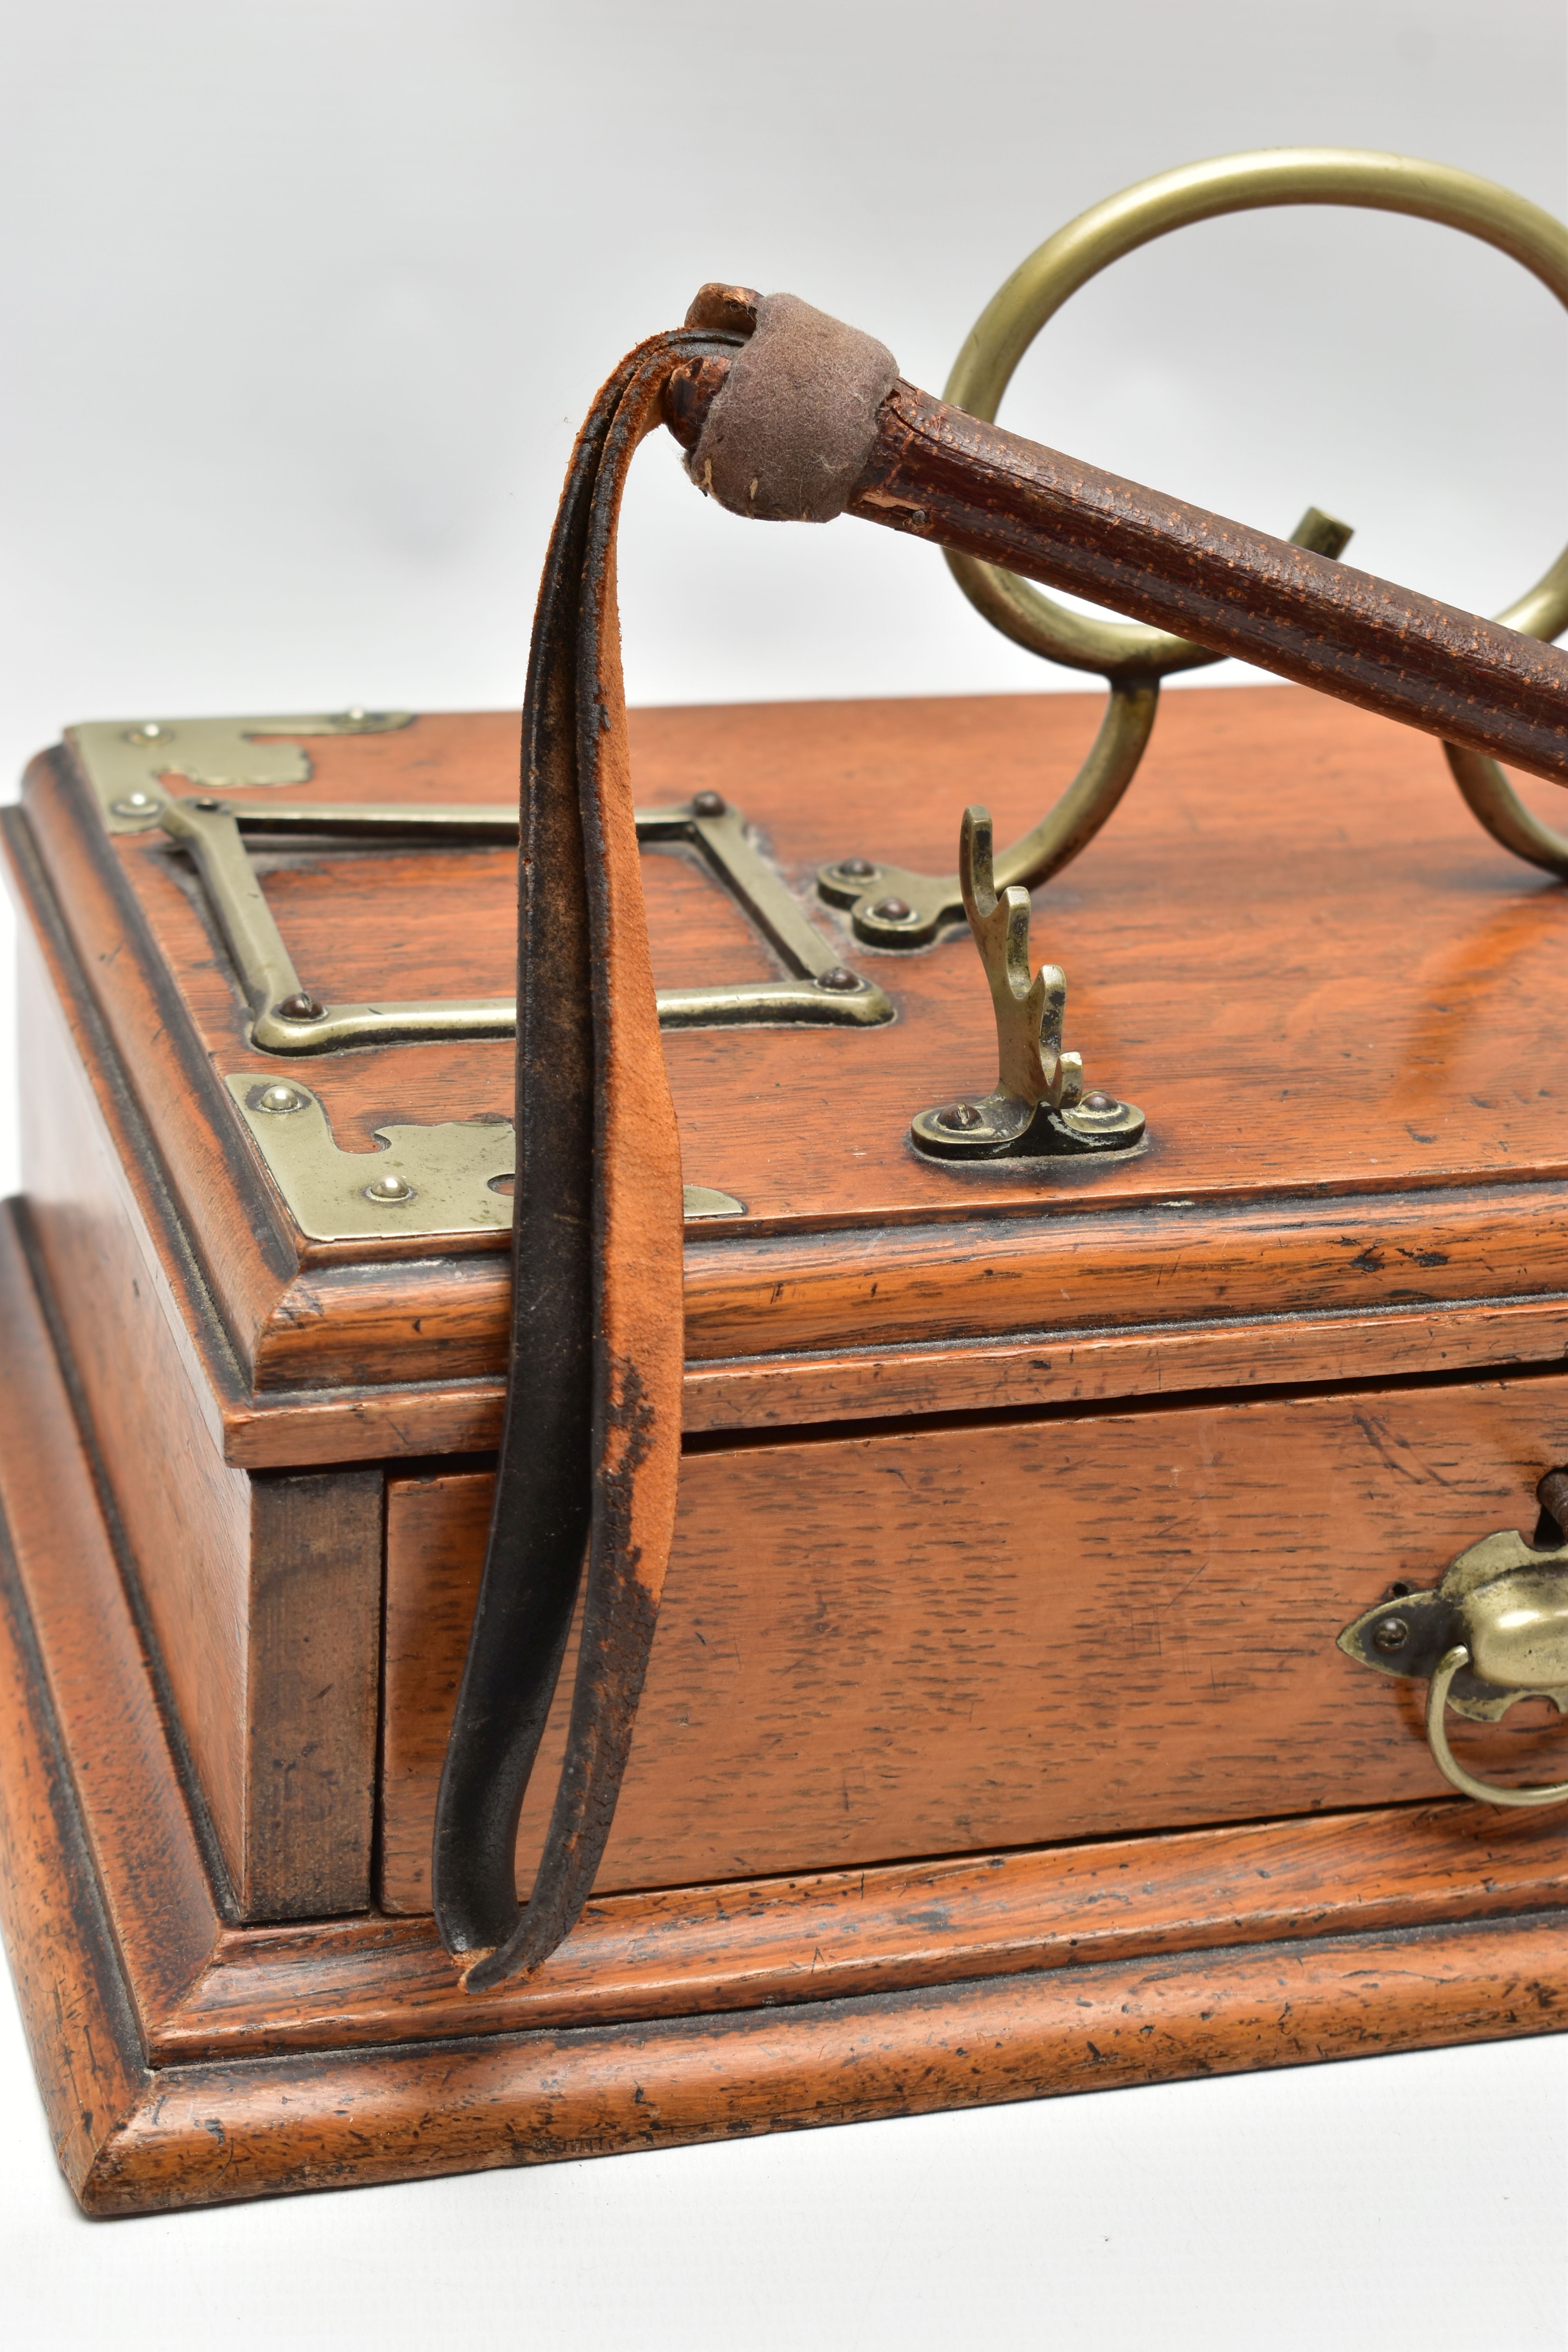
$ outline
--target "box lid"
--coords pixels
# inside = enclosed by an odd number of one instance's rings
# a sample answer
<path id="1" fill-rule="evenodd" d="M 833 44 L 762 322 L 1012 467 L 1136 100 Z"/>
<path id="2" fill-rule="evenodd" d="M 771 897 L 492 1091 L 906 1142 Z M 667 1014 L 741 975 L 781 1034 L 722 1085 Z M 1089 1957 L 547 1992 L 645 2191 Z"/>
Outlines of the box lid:
<path id="1" fill-rule="evenodd" d="M 1292 688 L 1168 694 L 1134 791 L 1103 835 L 1035 900 L 1034 954 L 1068 973 L 1067 1044 L 1083 1054 L 1087 1082 L 1137 1102 L 1149 1122 L 1138 1154 L 1076 1160 L 934 1163 L 910 1148 L 913 1114 L 994 1084 L 996 1047 L 988 989 L 966 929 L 918 950 L 868 949 L 814 890 L 818 866 L 848 856 L 952 873 L 963 804 L 986 802 L 1002 842 L 1032 824 L 1089 744 L 1100 698 L 1052 696 L 647 710 L 631 716 L 647 898 L 656 979 L 676 1023 L 664 1032 L 688 1180 L 689 1423 L 734 1428 L 906 1412 L 1062 1407 L 1100 1396 L 1560 1359 L 1568 1339 L 1568 1102 L 1551 981 L 1568 910 L 1557 884 L 1512 861 L 1472 824 L 1428 740 Z M 491 1443 L 505 1337 L 518 717 L 349 715 L 332 720 L 130 721 L 75 730 L 28 773 L 30 835 L 91 994 L 240 1370 L 230 1418 L 332 1413 L 330 1398 L 396 1388 L 415 1451 L 442 1450 L 455 1423 L 426 1401 L 468 1393 L 467 1443 Z M 268 1051 L 241 971 L 280 939 L 332 1050 L 300 1025 Z M 159 821 L 166 799 L 196 815 L 289 808 L 290 830 L 247 831 L 239 877 Z M 376 839 L 374 810 L 438 805 L 493 814 L 417 842 Z M 463 1006 L 475 1035 L 405 1036 L 388 1005 Z M 783 994 L 782 1019 L 736 1025 L 735 991 Z M 246 887 L 272 919 L 236 945 Z M 285 1116 L 260 1102 L 279 1085 L 303 1099 Z M 818 986 L 830 965 L 856 974 L 858 990 Z"/>

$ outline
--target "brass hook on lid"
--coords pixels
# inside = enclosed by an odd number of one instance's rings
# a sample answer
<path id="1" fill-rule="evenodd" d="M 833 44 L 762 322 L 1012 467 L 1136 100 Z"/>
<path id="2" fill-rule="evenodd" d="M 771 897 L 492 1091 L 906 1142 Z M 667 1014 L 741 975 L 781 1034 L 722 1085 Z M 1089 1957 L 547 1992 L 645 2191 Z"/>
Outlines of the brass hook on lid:
<path id="1" fill-rule="evenodd" d="M 1014 885 L 999 894 L 994 887 L 992 819 L 984 808 L 973 804 L 964 811 L 960 840 L 960 877 L 963 902 L 990 987 L 997 1033 L 998 1072 L 995 1088 L 976 1099 L 949 1103 L 921 1112 L 911 1123 L 910 1138 L 921 1152 L 946 1159 L 1065 1156 L 1130 1149 L 1142 1139 L 1146 1124 L 1142 1111 L 1103 1092 L 1084 1092 L 1081 1056 L 1062 1047 L 1068 984 L 1062 967 L 1049 962 L 1033 973 L 1030 947 L 1031 905 L 1027 891 Z"/>

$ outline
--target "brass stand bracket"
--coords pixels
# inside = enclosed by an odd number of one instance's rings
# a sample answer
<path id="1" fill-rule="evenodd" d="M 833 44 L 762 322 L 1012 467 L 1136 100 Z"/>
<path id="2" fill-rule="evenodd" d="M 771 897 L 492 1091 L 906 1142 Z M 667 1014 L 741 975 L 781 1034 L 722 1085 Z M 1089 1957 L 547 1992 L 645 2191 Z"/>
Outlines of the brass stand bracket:
<path id="1" fill-rule="evenodd" d="M 985 809 L 971 805 L 963 820 L 960 848 L 961 898 L 989 982 L 998 1035 L 998 1076 L 995 1089 L 983 1097 L 946 1104 L 921 1112 L 910 1125 L 911 1140 L 922 1153 L 949 1160 L 987 1160 L 1008 1156 L 1057 1157 L 1131 1150 L 1145 1136 L 1142 1112 L 1103 1092 L 1084 1093 L 1081 1057 L 1062 1048 L 1068 982 L 1061 967 L 1047 963 L 1035 975 L 1030 963 L 1030 898 L 1023 888 L 1010 886 L 998 896 L 994 880 L 991 818 Z"/>
<path id="2" fill-rule="evenodd" d="M 993 422 L 1019 361 L 1046 324 L 1076 291 L 1116 261 L 1160 237 L 1200 221 L 1279 205 L 1330 205 L 1384 211 L 1436 222 L 1490 245 L 1521 264 L 1568 308 L 1568 229 L 1527 200 L 1465 172 L 1410 157 L 1354 150 L 1284 148 L 1204 160 L 1135 184 L 1089 208 L 1031 253 L 994 295 L 965 339 L 942 397 L 974 416 Z M 1039 823 L 995 858 L 999 882 L 1035 888 L 1077 856 L 1109 818 L 1130 785 L 1152 728 L 1161 677 L 1209 664 L 1219 657 L 1196 644 L 1152 627 L 1073 610 L 1021 576 L 952 551 L 946 559 L 963 593 L 1000 633 L 1047 660 L 1106 677 L 1111 697 L 1097 740 L 1077 777 Z M 826 902 L 847 909 L 856 937 L 877 948 L 925 947 L 959 917 L 957 877 L 926 876 L 868 856 L 848 856 L 819 869 L 818 888 Z M 1510 854 L 1568 880 L 1568 838 L 1537 818 L 1519 797 L 1496 760 L 1446 745 L 1456 783 L 1475 817 Z M 1519 633 L 1551 641 L 1568 625 L 1568 549 L 1530 589 L 1497 617 Z M 1311 507 L 1290 535 L 1294 543 L 1337 560 L 1352 537 L 1351 527 Z"/>
<path id="3" fill-rule="evenodd" d="M 998 887 L 1036 887 L 1073 859 L 1102 826 L 1131 782 L 1153 726 L 1158 702 L 1159 677 L 1143 674 L 1110 678 L 1110 698 L 1092 748 L 1072 782 L 1039 823 L 996 858 Z M 910 949 L 926 946 L 964 916 L 964 902 L 959 876 L 933 876 L 853 856 L 818 869 L 816 887 L 825 903 L 847 910 L 852 929 L 860 940 L 879 948 Z"/>

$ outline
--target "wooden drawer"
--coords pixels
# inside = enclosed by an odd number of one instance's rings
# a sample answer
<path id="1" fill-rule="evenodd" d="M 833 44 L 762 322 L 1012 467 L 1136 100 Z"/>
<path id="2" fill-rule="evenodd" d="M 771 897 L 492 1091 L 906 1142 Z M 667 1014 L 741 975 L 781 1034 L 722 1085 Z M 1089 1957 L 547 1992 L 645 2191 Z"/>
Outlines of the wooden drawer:
<path id="1" fill-rule="evenodd" d="M 1568 1457 L 1568 1380 L 1534 1377 L 1003 1422 L 694 1450 L 684 1464 L 679 1532 L 626 1785 L 598 1884 L 602 1890 L 745 1877 L 1430 1798 L 1446 1794 L 1421 1728 L 1424 1686 L 1369 1675 L 1336 1649 L 1337 1633 L 1396 1580 L 1432 1583 L 1450 1558 L 1491 1528 L 1534 1526 L 1536 1480 Z M 481 1565 L 491 1486 L 487 1473 L 447 1471 L 389 1480 L 380 1888 L 388 1909 L 426 1909 L 435 1796 Z M 1556 1779 L 1568 1768 L 1568 1729 L 1545 1702 L 1524 1701 L 1497 1727 L 1452 1723 L 1456 1752 L 1489 1776 Z M 570 1654 L 519 1837 L 520 1881 L 528 1882 L 564 1749 Z"/>

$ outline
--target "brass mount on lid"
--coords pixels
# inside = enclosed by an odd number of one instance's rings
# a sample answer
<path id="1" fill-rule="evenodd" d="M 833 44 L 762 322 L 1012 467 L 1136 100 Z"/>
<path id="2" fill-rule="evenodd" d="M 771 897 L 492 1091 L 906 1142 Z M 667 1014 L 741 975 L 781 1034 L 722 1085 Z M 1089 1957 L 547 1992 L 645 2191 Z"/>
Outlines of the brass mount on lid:
<path id="1" fill-rule="evenodd" d="M 1062 1047 L 1068 982 L 1060 966 L 1047 963 L 1033 973 L 1030 948 L 1031 903 L 1026 890 L 1013 886 L 997 894 L 994 879 L 991 817 L 985 809 L 973 805 L 964 812 L 959 845 L 962 899 L 990 986 L 996 1024 L 999 1068 L 995 1088 L 983 1096 L 942 1105 L 920 1113 L 911 1123 L 910 1138 L 921 1152 L 942 1159 L 1045 1158 L 1131 1150 L 1144 1138 L 1142 1112 L 1104 1092 L 1084 1090 L 1081 1056 Z"/>

